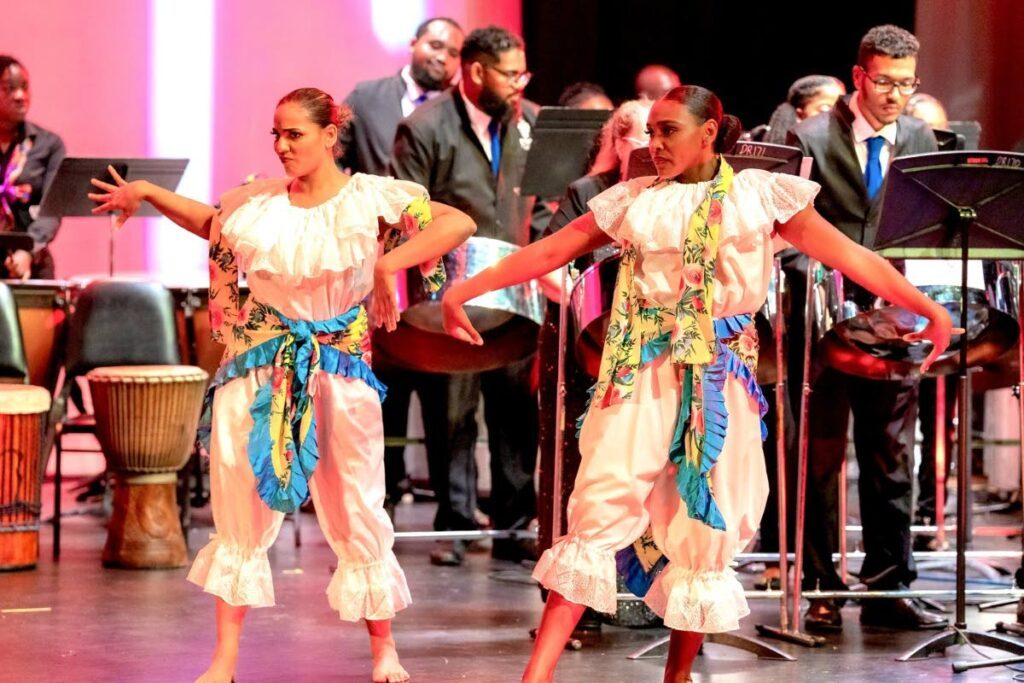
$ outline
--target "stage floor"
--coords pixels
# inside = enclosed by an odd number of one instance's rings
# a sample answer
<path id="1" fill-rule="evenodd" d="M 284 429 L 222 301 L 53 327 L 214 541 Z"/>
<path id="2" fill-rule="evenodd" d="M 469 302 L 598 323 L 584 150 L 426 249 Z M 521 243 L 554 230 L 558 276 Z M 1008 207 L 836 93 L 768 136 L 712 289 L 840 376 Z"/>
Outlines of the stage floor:
<path id="1" fill-rule="evenodd" d="M 65 518 L 61 561 L 50 561 L 51 531 L 42 530 L 42 557 L 37 570 L 0 574 L 0 681 L 146 681 L 151 683 L 190 681 L 206 667 L 214 636 L 212 599 L 185 581 L 186 570 L 138 571 L 103 569 L 99 559 L 106 533 L 100 516 L 84 515 Z M 395 549 L 408 577 L 414 604 L 396 619 L 394 629 L 402 660 L 415 681 L 517 681 L 532 645 L 527 631 L 537 624 L 543 603 L 526 567 L 491 559 L 487 553 L 470 554 L 463 568 L 439 568 L 429 565 L 430 542 L 401 541 Z M 249 612 L 237 677 L 240 682 L 369 681 L 370 665 L 364 627 L 340 622 L 327 606 L 324 593 L 334 560 L 311 514 L 301 515 L 303 546 L 295 548 L 291 523 L 286 522 L 270 556 L 278 606 Z M 780 648 L 798 658 L 795 662 L 759 661 L 752 655 L 722 645 L 707 645 L 696 666 L 696 680 L 729 683 L 761 680 L 812 681 L 952 681 L 951 661 L 980 659 L 982 655 L 967 648 L 951 649 L 948 656 L 911 663 L 896 663 L 895 657 L 924 638 L 927 634 L 861 628 L 856 605 L 844 608 L 845 631 L 815 650 L 777 642 Z M 632 662 L 627 655 L 668 633 L 663 629 L 628 629 L 605 625 L 599 641 L 563 657 L 555 680 L 587 683 L 660 681 L 663 656 Z M 433 505 L 419 503 L 399 505 L 397 519 L 399 530 L 423 530 L 429 526 Z M 777 601 L 751 600 L 753 614 L 743 621 L 741 634 L 754 637 L 756 623 L 778 624 Z M 996 621 L 1015 619 L 1013 606 L 985 613 L 969 608 L 968 623 L 975 631 L 993 627 Z M 196 511 L 188 539 L 191 556 L 203 545 L 212 529 L 208 509 Z M 962 681 L 1012 680 L 1014 673 L 1005 667 L 972 671 L 955 677 Z M 948 575 L 931 569 L 917 587 L 953 587 Z M 1019 539 L 979 539 L 979 545 L 1019 549 Z M 1019 523 L 1019 517 L 988 515 L 978 523 Z M 985 657 L 1007 656 L 983 648 Z M 754 574 L 745 574 L 743 581 L 751 585 Z M 978 581 L 973 587 L 995 587 Z"/>

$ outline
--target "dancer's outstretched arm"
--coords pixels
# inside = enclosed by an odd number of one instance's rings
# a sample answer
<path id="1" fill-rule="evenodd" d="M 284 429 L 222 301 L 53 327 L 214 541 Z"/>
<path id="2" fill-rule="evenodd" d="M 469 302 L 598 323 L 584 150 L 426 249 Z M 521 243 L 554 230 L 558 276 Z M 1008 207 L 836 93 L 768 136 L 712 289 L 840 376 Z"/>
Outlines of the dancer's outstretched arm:
<path id="1" fill-rule="evenodd" d="M 573 221 L 559 231 L 512 254 L 473 277 L 450 288 L 443 298 L 443 316 L 445 331 L 456 338 L 477 345 L 483 344 L 482 339 L 470 322 L 462 307 L 464 303 L 487 292 L 500 289 L 536 278 L 563 266 L 570 261 L 613 241 L 596 224 L 592 213 L 587 213 Z"/>
<path id="2" fill-rule="evenodd" d="M 120 212 L 115 219 L 115 225 L 119 228 L 133 215 L 137 212 L 143 201 L 148 202 L 170 220 L 192 233 L 204 239 L 209 239 L 211 222 L 217 211 L 215 207 L 180 195 L 141 179 L 129 182 L 121 178 L 113 167 L 108 166 L 108 171 L 115 180 L 116 186 L 94 178 L 90 182 L 103 193 L 91 193 L 87 196 L 100 205 L 91 211 L 95 214 L 114 212 Z"/>
<path id="3" fill-rule="evenodd" d="M 948 346 L 951 333 L 963 333 L 962 329 L 952 327 L 952 322 L 946 309 L 926 296 L 911 284 L 885 259 L 851 240 L 822 217 L 813 207 L 806 207 L 786 223 L 778 225 L 779 234 L 796 248 L 829 267 L 836 269 L 879 296 L 896 305 L 910 310 L 928 319 L 929 323 L 923 330 L 905 336 L 906 341 L 929 341 L 935 346 L 920 367 L 925 373 L 930 366 Z"/>
<path id="4" fill-rule="evenodd" d="M 399 317 L 395 279 L 395 274 L 399 271 L 423 263 L 432 262 L 453 250 L 475 233 L 477 227 L 471 217 L 459 210 L 448 205 L 431 201 L 430 205 L 431 219 L 424 229 L 417 232 L 406 241 L 379 258 L 375 267 L 371 308 L 374 321 L 390 332 L 396 328 Z"/>

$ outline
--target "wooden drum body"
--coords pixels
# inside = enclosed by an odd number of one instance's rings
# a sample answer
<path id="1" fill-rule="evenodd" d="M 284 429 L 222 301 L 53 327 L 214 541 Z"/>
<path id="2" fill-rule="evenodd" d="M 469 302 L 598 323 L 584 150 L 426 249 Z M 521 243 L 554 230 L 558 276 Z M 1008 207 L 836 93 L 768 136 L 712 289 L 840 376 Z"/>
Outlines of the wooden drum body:
<path id="1" fill-rule="evenodd" d="M 119 366 L 96 369 L 87 374 L 96 414 L 97 436 L 115 480 L 113 510 L 103 555 L 103 565 L 130 568 L 169 568 L 185 566 L 187 553 L 178 515 L 176 500 L 177 474 L 191 455 L 208 376 L 201 368 L 187 366 Z"/>
<path id="2" fill-rule="evenodd" d="M 35 568 L 38 559 L 42 480 L 45 467 L 45 459 L 41 451 L 46 418 L 50 405 L 50 393 L 41 387 L 22 385 L 1 385 L 0 390 L 0 571 Z"/>

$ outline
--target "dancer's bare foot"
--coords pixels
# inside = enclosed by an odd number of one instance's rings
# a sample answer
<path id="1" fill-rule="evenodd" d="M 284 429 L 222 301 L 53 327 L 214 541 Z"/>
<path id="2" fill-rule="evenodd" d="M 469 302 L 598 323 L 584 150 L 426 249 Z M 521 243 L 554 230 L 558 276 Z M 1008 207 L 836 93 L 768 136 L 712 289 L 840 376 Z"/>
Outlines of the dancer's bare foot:
<path id="1" fill-rule="evenodd" d="M 401 665 L 397 652 L 394 639 L 390 637 L 371 637 L 371 650 L 373 662 L 372 679 L 373 683 L 403 683 L 410 680 L 410 675 Z"/>
<path id="2" fill-rule="evenodd" d="M 232 683 L 237 658 L 237 652 L 232 655 L 216 653 L 210 667 L 201 675 L 197 678 L 195 683 Z"/>

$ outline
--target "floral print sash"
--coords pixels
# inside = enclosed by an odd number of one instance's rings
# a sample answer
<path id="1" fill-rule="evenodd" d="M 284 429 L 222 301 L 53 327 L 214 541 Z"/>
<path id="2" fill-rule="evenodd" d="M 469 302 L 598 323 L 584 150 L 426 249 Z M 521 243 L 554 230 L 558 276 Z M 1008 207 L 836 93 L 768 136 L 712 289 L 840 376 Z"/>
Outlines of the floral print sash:
<path id="1" fill-rule="evenodd" d="M 638 369 L 669 350 L 676 366 L 685 367 L 682 400 L 674 445 L 669 457 L 678 465 L 677 485 L 690 516 L 716 528 L 725 528 L 710 490 L 710 472 L 721 449 L 724 431 L 709 430 L 704 409 L 706 367 L 716 359 L 716 330 L 711 315 L 715 272 L 722 215 L 722 201 L 732 185 L 733 169 L 721 158 L 718 170 L 702 202 L 690 218 L 682 250 L 683 274 L 678 302 L 673 310 L 640 297 L 633 280 L 638 254 L 635 245 L 624 245 L 598 382 L 595 386 L 591 404 L 600 407 L 631 398 Z"/>
<path id="2" fill-rule="evenodd" d="M 308 484 L 319 458 L 313 397 L 317 373 L 324 372 L 362 380 L 377 391 L 382 401 L 387 390 L 370 369 L 370 327 L 365 307 L 361 304 L 328 321 L 293 320 L 251 296 L 242 306 L 238 283 L 239 268 L 236 256 L 221 236 L 217 220 L 210 241 L 210 320 L 212 339 L 226 345 L 225 357 L 209 388 L 200 427 L 200 437 L 209 452 L 213 397 L 216 389 L 234 378 L 245 376 L 252 369 L 272 367 L 271 381 L 260 386 L 249 411 L 254 423 L 248 439 L 248 456 L 256 477 L 259 496 L 272 510 L 294 512 L 308 496 Z M 431 219 L 429 201 L 425 196 L 415 199 L 402 213 L 399 226 L 386 226 L 383 236 L 385 252 L 396 246 L 400 239 L 425 228 Z M 427 291 L 438 291 L 446 279 L 442 261 L 420 265 Z"/>

